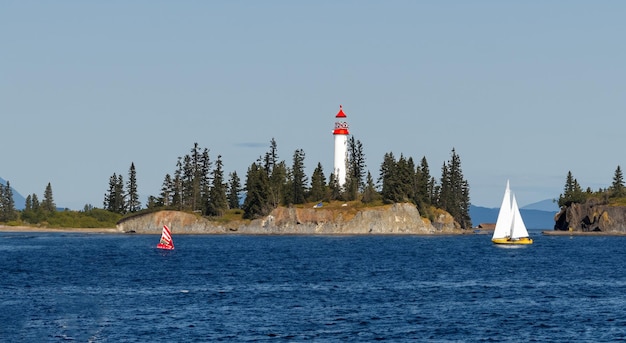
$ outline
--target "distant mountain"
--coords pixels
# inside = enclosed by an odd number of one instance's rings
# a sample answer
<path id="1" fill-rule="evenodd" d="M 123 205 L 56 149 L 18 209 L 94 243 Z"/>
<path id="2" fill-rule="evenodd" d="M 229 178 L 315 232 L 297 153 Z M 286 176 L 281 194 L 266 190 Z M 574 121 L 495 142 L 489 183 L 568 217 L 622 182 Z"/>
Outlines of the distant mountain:
<path id="1" fill-rule="evenodd" d="M 20 193 L 11 186 L 11 190 L 12 190 L 15 207 L 18 210 L 22 210 L 25 208 L 25 204 L 26 200 Z M 6 180 L 0 177 L 0 184 L 6 186 Z"/>
<path id="2" fill-rule="evenodd" d="M 554 199 L 547 199 L 541 201 L 530 204 L 522 207 L 521 209 L 531 210 L 548 211 L 553 212 L 557 212 L 559 211 L 559 207 L 557 203 L 552 200 Z"/>
<path id="3" fill-rule="evenodd" d="M 520 209 L 520 212 L 527 228 L 531 230 L 535 229 L 538 230 L 549 230 L 553 229 L 555 223 L 554 221 L 554 217 L 558 209 L 551 211 L 545 211 L 533 209 L 525 209 Z M 471 205 L 470 208 L 470 214 L 472 221 L 472 225 L 475 227 L 483 223 L 495 223 L 497 219 L 499 208 L 488 208 Z"/>

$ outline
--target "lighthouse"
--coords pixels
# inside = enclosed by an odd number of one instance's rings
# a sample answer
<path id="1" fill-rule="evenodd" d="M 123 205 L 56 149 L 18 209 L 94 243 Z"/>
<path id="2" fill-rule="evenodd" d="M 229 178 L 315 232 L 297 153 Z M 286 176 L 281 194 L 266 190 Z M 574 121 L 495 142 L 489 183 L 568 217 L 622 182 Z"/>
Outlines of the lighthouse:
<path id="1" fill-rule="evenodd" d="M 336 121 L 333 133 L 334 137 L 334 174 L 339 185 L 343 187 L 346 181 L 347 153 L 347 141 L 349 133 L 348 128 L 348 124 L 346 120 L 346 116 L 342 109 L 341 105 L 336 117 Z"/>

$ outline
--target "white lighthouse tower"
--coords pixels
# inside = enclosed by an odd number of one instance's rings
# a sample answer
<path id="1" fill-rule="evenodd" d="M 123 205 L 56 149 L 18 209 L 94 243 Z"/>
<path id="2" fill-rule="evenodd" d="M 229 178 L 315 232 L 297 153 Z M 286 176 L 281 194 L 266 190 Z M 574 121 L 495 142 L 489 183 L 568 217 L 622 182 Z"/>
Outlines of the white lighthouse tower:
<path id="1" fill-rule="evenodd" d="M 348 124 L 346 121 L 346 116 L 340 104 L 340 109 L 336 116 L 335 127 L 333 132 L 334 138 L 334 173 L 339 185 L 343 187 L 346 181 L 347 153 L 347 141 L 349 133 L 348 128 Z"/>

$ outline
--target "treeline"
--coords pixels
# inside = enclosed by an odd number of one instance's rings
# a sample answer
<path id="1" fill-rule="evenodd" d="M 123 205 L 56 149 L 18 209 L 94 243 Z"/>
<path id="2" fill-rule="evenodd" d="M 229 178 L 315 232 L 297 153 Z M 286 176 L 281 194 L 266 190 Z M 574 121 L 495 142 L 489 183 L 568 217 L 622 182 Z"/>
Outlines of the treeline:
<path id="1" fill-rule="evenodd" d="M 230 209 L 241 209 L 244 218 L 251 219 L 267 216 L 276 206 L 287 206 L 311 202 L 352 201 L 393 203 L 398 202 L 413 202 L 424 216 L 432 216 L 434 206 L 446 210 L 465 228 L 471 228 L 469 184 L 463 177 L 460 158 L 453 148 L 450 159 L 443 164 L 441 177 L 438 181 L 430 175 L 428 163 L 424 156 L 417 166 L 411 157 L 407 158 L 401 155 L 397 160 L 392 153 L 386 153 L 380 168 L 380 174 L 376 181 L 366 167 L 366 160 L 362 143 L 352 136 L 348 141 L 347 171 L 346 182 L 341 188 L 333 172 L 326 175 L 320 162 L 309 177 L 304 171 L 305 153 L 302 149 L 295 149 L 290 164 L 279 158 L 277 142 L 271 139 L 268 151 L 249 166 L 243 184 L 237 172 L 231 172 L 226 177 L 221 155 L 212 160 L 207 149 L 195 143 L 188 154 L 177 158 L 175 171 L 165 174 L 159 195 L 149 195 L 146 209 L 171 209 L 195 212 L 207 216 L 221 216 Z M 133 163 L 129 172 L 129 181 L 125 183 L 121 175 L 113 174 L 110 179 L 109 188 L 105 195 L 104 208 L 110 211 L 123 214 L 137 211 L 140 207 L 136 194 L 136 183 Z"/>
<path id="2" fill-rule="evenodd" d="M 271 139 L 268 151 L 249 166 L 243 183 L 237 172 L 225 173 L 221 155 L 212 160 L 207 149 L 195 143 L 188 154 L 178 157 L 174 171 L 165 175 L 159 195 L 149 195 L 146 210 L 170 209 L 194 212 L 207 216 L 218 217 L 233 209 L 240 211 L 244 219 L 252 219 L 265 216 L 278 206 L 287 206 L 312 202 L 349 201 L 360 201 L 364 203 L 385 203 L 410 202 L 416 205 L 423 216 L 434 219 L 435 207 L 448 211 L 463 228 L 471 228 L 471 219 L 469 215 L 470 197 L 470 188 L 462 173 L 460 157 L 453 148 L 449 160 L 443 163 L 439 180 L 431 176 L 429 164 L 424 156 L 417 165 L 412 158 L 401 155 L 397 158 L 390 152 L 385 154 L 376 180 L 368 170 L 362 143 L 352 136 L 348 141 L 346 175 L 346 183 L 341 187 L 333 172 L 326 174 L 320 162 L 309 177 L 305 172 L 305 152 L 301 149 L 295 150 L 289 163 L 279 157 L 276 140 Z M 63 218 L 64 223 L 55 225 L 79 227 L 100 227 L 106 221 L 108 226 L 113 219 L 142 210 L 142 205 L 139 200 L 135 164 L 131 163 L 126 181 L 122 174 L 114 173 L 109 179 L 109 185 L 103 199 L 103 209 L 97 209 L 90 205 L 73 215 L 75 223 L 69 224 L 71 215 L 60 216 L 55 207 L 50 184 L 46 187 L 41 203 L 35 193 L 26 198 L 26 209 L 16 212 L 10 185 L 0 187 L 0 222 L 20 221 L 31 224 L 43 223 L 48 224 Z"/>
<path id="3" fill-rule="evenodd" d="M 588 200 L 593 198 L 598 200 L 602 203 L 607 204 L 621 201 L 624 202 L 626 195 L 626 187 L 624 184 L 624 177 L 620 166 L 618 165 L 615 170 L 611 186 L 594 191 L 588 186 L 584 191 L 575 177 L 574 178 L 570 170 L 568 172 L 563 193 L 559 195 L 558 203 L 559 207 L 569 206 L 573 203 L 584 203 Z"/>
<path id="4" fill-rule="evenodd" d="M 28 195 L 25 199 L 25 207 L 21 211 L 16 209 L 12 191 L 9 180 L 5 185 L 0 184 L 0 222 L 7 223 L 11 225 L 34 225 L 48 227 L 89 228 L 94 228 L 113 227 L 122 216 L 106 210 L 94 208 L 90 205 L 86 205 L 84 211 L 58 211 L 53 198 L 52 186 L 49 182 L 44 191 L 41 202 L 36 193 Z"/>

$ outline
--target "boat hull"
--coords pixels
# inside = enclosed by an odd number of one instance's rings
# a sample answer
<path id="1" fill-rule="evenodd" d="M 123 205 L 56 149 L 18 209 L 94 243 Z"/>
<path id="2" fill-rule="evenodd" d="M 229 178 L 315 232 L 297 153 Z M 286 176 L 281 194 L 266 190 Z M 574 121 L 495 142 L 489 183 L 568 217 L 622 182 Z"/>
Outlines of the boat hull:
<path id="1" fill-rule="evenodd" d="M 527 237 L 523 237 L 515 239 L 507 238 L 495 238 L 491 241 L 495 244 L 511 244 L 524 245 L 533 244 L 533 240 L 531 238 Z"/>
<path id="2" fill-rule="evenodd" d="M 172 245 L 167 245 L 160 243 L 158 245 L 157 243 L 157 248 L 167 250 L 173 250 L 174 248 L 174 246 Z"/>

